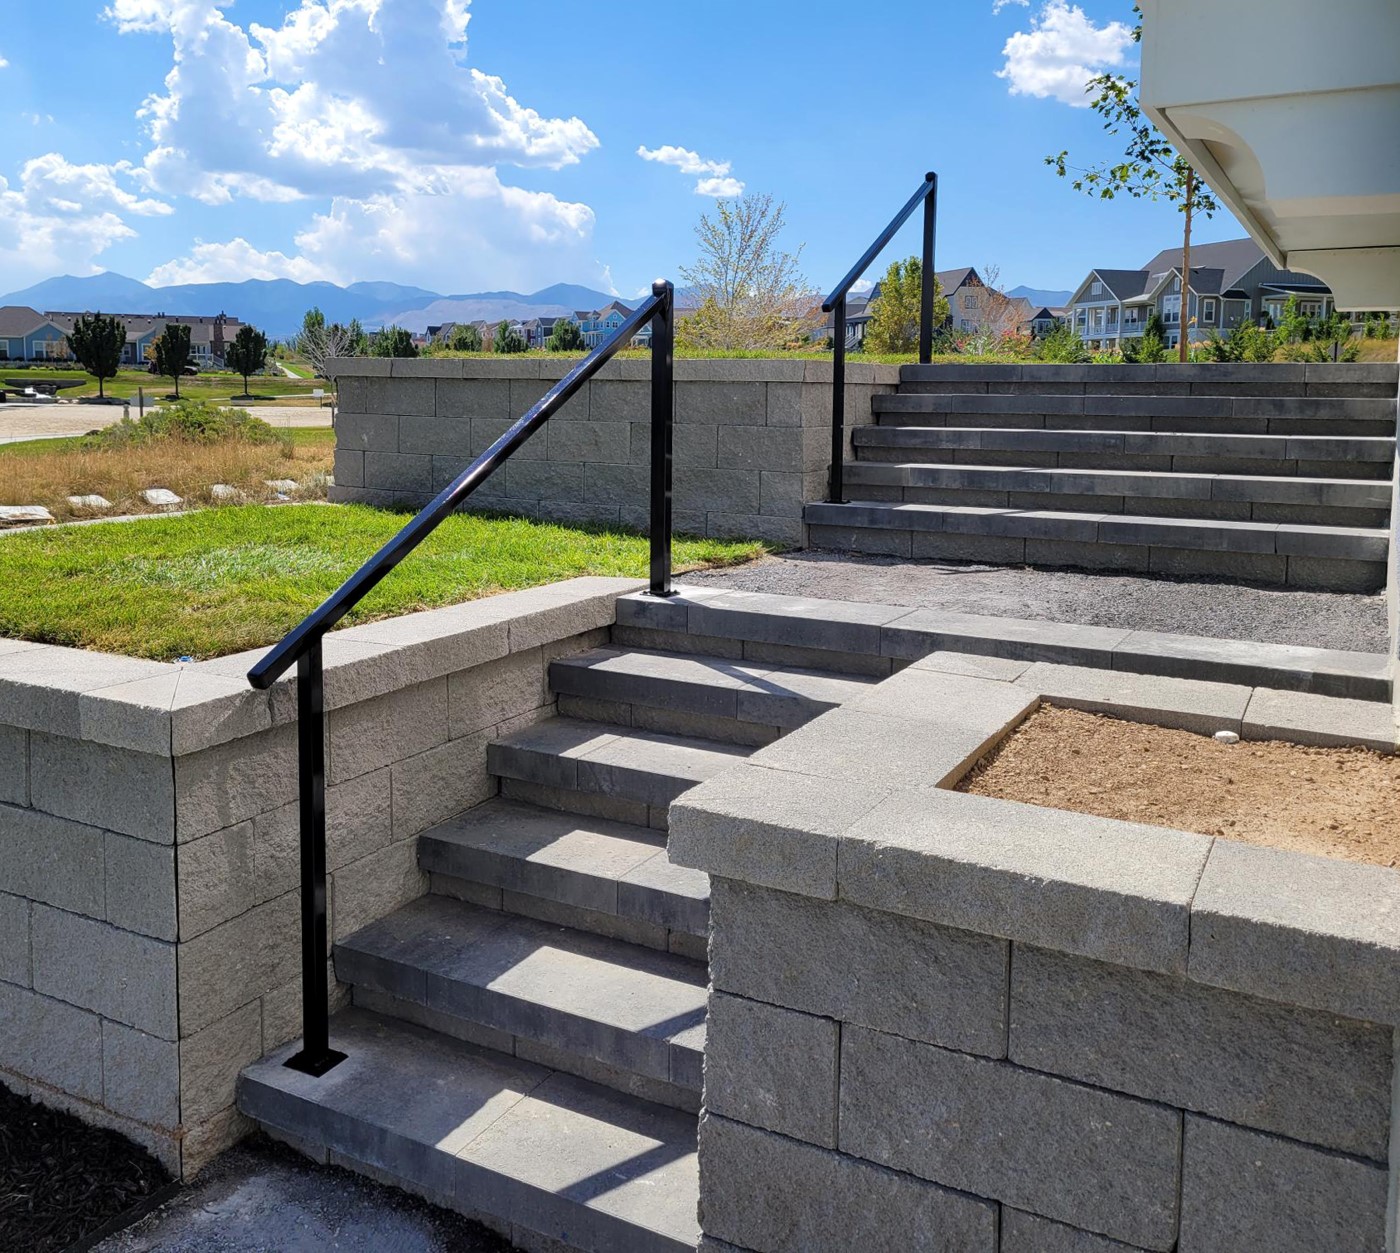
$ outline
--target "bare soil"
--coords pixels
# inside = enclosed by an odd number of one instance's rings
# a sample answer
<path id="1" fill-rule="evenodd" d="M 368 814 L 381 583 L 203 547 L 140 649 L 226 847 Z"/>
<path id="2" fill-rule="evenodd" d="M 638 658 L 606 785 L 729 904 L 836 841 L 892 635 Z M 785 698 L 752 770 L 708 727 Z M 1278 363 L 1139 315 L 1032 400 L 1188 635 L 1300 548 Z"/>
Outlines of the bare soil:
<path id="1" fill-rule="evenodd" d="M 1275 741 L 1223 744 L 1207 736 L 1047 705 L 1033 714 L 959 784 L 959 791 L 1129 821 L 1164 826 L 1271 847 L 1393 867 L 1400 863 L 1400 758 L 1361 748 L 1322 748 Z"/>

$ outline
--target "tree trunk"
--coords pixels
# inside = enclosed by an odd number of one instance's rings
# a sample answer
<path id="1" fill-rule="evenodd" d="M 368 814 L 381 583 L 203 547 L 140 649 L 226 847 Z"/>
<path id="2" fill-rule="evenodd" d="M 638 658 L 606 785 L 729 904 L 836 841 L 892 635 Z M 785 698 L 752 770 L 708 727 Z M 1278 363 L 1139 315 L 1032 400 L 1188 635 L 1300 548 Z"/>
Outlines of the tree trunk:
<path id="1" fill-rule="evenodd" d="M 1194 208 L 1195 180 L 1194 170 L 1188 167 L 1186 178 L 1184 208 L 1184 233 L 1182 275 L 1182 293 L 1180 317 L 1179 362 L 1186 363 L 1189 359 L 1190 265 L 1191 235 Z"/>

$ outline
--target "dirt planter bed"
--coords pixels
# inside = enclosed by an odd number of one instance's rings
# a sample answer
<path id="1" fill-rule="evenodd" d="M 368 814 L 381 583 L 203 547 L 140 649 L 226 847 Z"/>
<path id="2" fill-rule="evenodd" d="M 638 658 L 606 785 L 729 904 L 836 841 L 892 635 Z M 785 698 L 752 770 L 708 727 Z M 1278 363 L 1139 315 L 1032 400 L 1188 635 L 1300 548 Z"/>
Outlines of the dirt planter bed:
<path id="1" fill-rule="evenodd" d="M 1307 746 L 1278 741 L 1225 743 L 1203 735 L 1047 704 L 1031 715 L 959 784 L 958 791 L 1128 821 L 1169 827 L 1281 849 L 1395 867 L 1400 860 L 1400 758 L 1367 749 Z"/>

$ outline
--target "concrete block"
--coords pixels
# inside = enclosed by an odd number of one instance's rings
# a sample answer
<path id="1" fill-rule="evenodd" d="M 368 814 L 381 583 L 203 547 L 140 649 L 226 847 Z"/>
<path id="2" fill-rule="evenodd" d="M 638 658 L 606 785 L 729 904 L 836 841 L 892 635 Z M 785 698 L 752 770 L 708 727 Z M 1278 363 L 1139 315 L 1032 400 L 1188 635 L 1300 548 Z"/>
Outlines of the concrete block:
<path id="1" fill-rule="evenodd" d="M 330 640 L 339 645 L 364 646 L 374 651 L 358 660 L 347 660 L 332 703 L 331 683 L 328 675 L 328 707 L 334 709 L 458 671 L 470 669 L 502 657 L 510 651 L 509 632 L 515 594 L 508 594 L 379 621 L 335 632 Z"/>
<path id="2" fill-rule="evenodd" d="M 394 838 L 401 839 L 415 836 L 430 827 L 495 795 L 497 791 L 497 781 L 487 768 L 488 731 L 456 739 L 393 764 L 391 785 Z"/>
<path id="3" fill-rule="evenodd" d="M 438 415 L 429 412 L 399 418 L 397 452 L 404 454 L 468 457 L 480 450 L 473 447 L 472 436 L 474 421 L 488 421 L 492 419 L 472 419 L 458 414 Z M 382 486 L 372 474 L 367 483 L 373 486 Z M 372 453 L 367 453 L 367 470 L 373 466 Z"/>
<path id="4" fill-rule="evenodd" d="M 908 670 L 926 670 L 1005 682 L 1015 681 L 1031 667 L 1031 662 L 950 652 L 939 650 L 910 663 Z"/>
<path id="5" fill-rule="evenodd" d="M 247 1003 L 288 984 L 300 975 L 300 911 L 297 893 L 289 893 L 208 930 L 180 947 L 179 976 L 180 1036 L 186 1037 L 220 1020 Z"/>
<path id="6" fill-rule="evenodd" d="M 606 465 L 590 463 L 584 467 L 584 498 L 587 503 L 622 505 L 639 500 L 647 500 L 649 495 L 649 469 L 643 465 Z"/>
<path id="7" fill-rule="evenodd" d="M 36 904 L 32 918 L 32 946 L 35 990 L 168 1040 L 176 1038 L 176 966 L 174 945 L 128 932 L 101 922 Z"/>
<path id="8" fill-rule="evenodd" d="M 187 940 L 250 909 L 265 898 L 255 852 L 255 822 L 246 821 L 180 845 L 177 851 L 179 890 L 179 935 L 182 940 Z"/>
<path id="9" fill-rule="evenodd" d="M 514 414 L 510 417 L 501 419 L 477 418 L 471 419 L 468 449 L 470 457 L 474 458 L 485 452 L 513 427 L 522 414 Z M 524 441 L 511 456 L 511 461 L 542 461 L 548 458 L 550 443 L 555 428 L 547 423 Z M 498 491 L 502 490 L 500 486 L 505 476 L 498 470 L 488 482 Z"/>
<path id="10" fill-rule="evenodd" d="M 237 1078 L 242 1069 L 258 1059 L 263 1053 L 261 1002 L 254 1000 L 221 1019 L 182 1039 L 179 1045 L 179 1091 L 181 1119 L 187 1125 L 205 1121 L 234 1102 Z"/>
<path id="11" fill-rule="evenodd" d="M 888 794 L 883 787 L 839 778 L 815 778 L 743 763 L 690 791 L 671 807 L 668 852 L 673 862 L 727 878 L 826 900 L 837 899 L 837 846 L 841 833 Z"/>
<path id="12" fill-rule="evenodd" d="M 28 733 L 24 728 L 0 724 L 0 803 L 27 806 L 29 802 Z"/>
<path id="13" fill-rule="evenodd" d="M 1001 1236 L 1000 1253 L 1144 1253 L 1140 1248 L 1003 1205 L 1001 1209 Z"/>
<path id="14" fill-rule="evenodd" d="M 1208 734 L 1223 729 L 1239 732 L 1252 689 L 1246 686 L 1041 663 L 1033 664 L 1016 682 L 1018 686 L 1037 692 L 1052 704 L 1110 714 L 1125 719 Z"/>
<path id="15" fill-rule="evenodd" d="M 705 1107 L 711 1112 L 827 1148 L 836 1148 L 838 1023 L 830 1020 L 716 992 L 710 998 L 706 1022 L 705 1069 Z"/>
<path id="16" fill-rule="evenodd" d="M 425 378 L 370 378 L 364 382 L 364 407 L 371 413 L 388 415 L 434 414 L 436 405 L 436 380 Z"/>
<path id="17" fill-rule="evenodd" d="M 172 1040 L 163 1039 L 111 1021 L 102 1022 L 102 1047 L 103 1103 L 109 1110 L 141 1122 L 173 1129 L 181 1123 L 179 1046 Z"/>
<path id="18" fill-rule="evenodd" d="M 881 626 L 909 614 L 904 607 L 832 601 L 758 593 L 728 591 L 712 596 L 688 600 L 684 627 L 680 628 L 695 634 L 798 647 L 880 655 Z M 630 625 L 661 625 L 637 622 Z"/>
<path id="19" fill-rule="evenodd" d="M 994 1253 L 997 1248 L 997 1205 L 832 1152 L 709 1114 L 701 1119 L 699 1145 L 702 1186 L 699 1215 L 708 1240 L 722 1240 L 744 1248 L 771 1250 L 775 1253 L 851 1253 L 855 1250 L 897 1250 L 907 1253 Z"/>
<path id="20" fill-rule="evenodd" d="M 450 737 L 454 739 L 473 734 L 549 704 L 551 699 L 540 647 L 531 647 L 470 669 L 453 673 L 448 680 L 448 725 Z"/>
<path id="21" fill-rule="evenodd" d="M 1187 1114 L 1183 1154 L 1180 1253 L 1227 1249 L 1266 1248 L 1272 1253 L 1314 1253 L 1320 1249 L 1380 1253 L 1387 1247 L 1387 1171 L 1381 1166 Z"/>
<path id="22" fill-rule="evenodd" d="M 840 903 L 827 903 L 717 878 L 711 882 L 712 934 L 720 938 L 712 953 L 711 970 L 714 988 L 737 995 L 990 1056 L 1005 1056 L 1006 945 L 1001 941 Z"/>
<path id="23" fill-rule="evenodd" d="M 448 738 L 448 680 L 443 677 L 332 712 L 328 718 L 329 731 L 328 782 L 336 784 L 444 743 Z"/>
<path id="24" fill-rule="evenodd" d="M 170 842 L 174 839 L 175 807 L 173 779 L 169 758 L 32 731 L 30 738 L 31 801 L 34 807 L 56 815 L 157 842 Z"/>
<path id="25" fill-rule="evenodd" d="M 183 842 L 219 830 L 293 801 L 297 798 L 296 727 L 284 725 L 262 735 L 243 738 L 175 760 L 175 816 L 176 840 Z"/>
<path id="26" fill-rule="evenodd" d="M 788 471 L 799 473 L 807 468 L 803 460 L 803 444 L 799 427 L 781 427 L 725 425 L 718 429 L 717 462 L 719 469 Z"/>
<path id="27" fill-rule="evenodd" d="M 843 833 L 838 876 L 840 897 L 868 907 L 1144 969 L 1183 974 L 1186 970 L 1190 907 L 1213 841 L 1204 836 L 934 789 L 898 791 Z"/>
<path id="28" fill-rule="evenodd" d="M 1396 715 L 1389 704 L 1304 693 L 1279 691 L 1261 687 L 1253 690 L 1243 720 L 1242 734 L 1247 740 L 1284 740 L 1296 743 L 1320 745 L 1360 745 L 1387 753 L 1395 752 L 1397 738 Z"/>
<path id="29" fill-rule="evenodd" d="M 623 464 L 628 462 L 630 453 L 631 431 L 629 424 L 620 420 L 561 422 L 550 428 L 548 454 L 549 460 Z"/>
<path id="30" fill-rule="evenodd" d="M 787 548 L 801 547 L 806 530 L 799 517 L 776 517 L 763 514 L 735 514 L 711 512 L 706 515 L 705 534 L 712 538 L 756 539 Z"/>
<path id="31" fill-rule="evenodd" d="M 336 428 L 336 440 L 337 456 L 342 451 L 359 453 L 362 457 L 365 451 L 394 452 L 398 451 L 399 419 L 397 415 L 350 411 L 343 407 L 337 415 Z"/>
<path id="32" fill-rule="evenodd" d="M 33 810 L 0 805 L 0 890 L 93 917 L 102 917 L 104 910 L 103 831 L 96 828 L 64 820 Z"/>
<path id="33" fill-rule="evenodd" d="M 336 484 L 340 486 L 365 487 L 365 454 L 362 450 L 337 448 L 334 455 L 333 474 Z"/>
<path id="34" fill-rule="evenodd" d="M 696 423 L 734 425 L 761 425 L 765 423 L 767 406 L 766 383 L 762 381 L 695 381 L 677 386 L 675 400 L 675 423 Z"/>
<path id="35" fill-rule="evenodd" d="M 412 454 L 369 451 L 365 455 L 365 475 L 367 485 L 378 490 L 428 493 L 433 490 L 432 456 L 428 454 Z"/>
<path id="36" fill-rule="evenodd" d="M 705 467 L 677 465 L 673 468 L 673 502 L 677 510 L 699 510 L 729 514 L 759 514 L 761 507 L 760 470 L 757 466 L 746 469 L 710 469 Z"/>
<path id="37" fill-rule="evenodd" d="M 271 724 L 270 696 L 249 688 L 245 678 L 220 675 L 194 666 L 181 666 L 168 674 L 83 693 L 79 698 L 81 739 L 159 756 L 181 755 L 270 728 Z"/>
<path id="38" fill-rule="evenodd" d="M 106 921 L 124 929 L 167 941 L 177 939 L 175 852 L 172 847 L 107 832 L 104 839 Z"/>
<path id="39" fill-rule="evenodd" d="M 1385 1159 L 1389 1135 L 1392 1052 L 1391 1029 L 1212 988 L 1180 978 L 1151 974 L 1018 945 L 1012 959 L 1009 1059 L 1019 1065 L 1195 1111 L 1232 1122 L 1378 1160 Z"/>
<path id="40" fill-rule="evenodd" d="M 840 1145 L 842 1151 L 952 1187 L 999 1200 L 1095 1232 L 1155 1250 L 1173 1249 L 1176 1238 L 1180 1178 L 1181 1114 L 1177 1111 L 976 1057 L 853 1026 L 845 1026 L 841 1046 Z"/>
<path id="41" fill-rule="evenodd" d="M 31 904 L 27 898 L 0 893 L 0 980 L 26 988 L 31 985 L 30 942 L 29 927 Z"/>
<path id="42" fill-rule="evenodd" d="M 1388 868 L 1215 840 L 1192 904 L 1189 976 L 1199 982 L 1375 1023 L 1400 1024 L 1400 878 Z"/>
<path id="43" fill-rule="evenodd" d="M 584 503 L 584 469 L 582 463 L 572 462 L 522 461 L 512 460 L 505 465 L 506 494 L 511 500 L 542 501 L 551 503 Z"/>
<path id="44" fill-rule="evenodd" d="M 1383 562 L 1355 561 L 1341 559 L 1288 556 L 1287 583 L 1291 587 L 1309 590 L 1373 593 L 1384 587 L 1386 580 L 1386 567 Z"/>
<path id="45" fill-rule="evenodd" d="M 638 380 L 612 380 L 605 378 L 596 378 L 590 384 L 590 418 L 601 421 L 625 421 L 631 423 L 647 423 L 650 418 L 650 397 L 649 384 Z"/>
<path id="46" fill-rule="evenodd" d="M 7 1071 L 7 1084 L 12 1087 L 14 1071 L 62 1093 L 96 1103 L 102 1100 L 102 1059 L 101 1020 L 97 1015 L 37 992 L 0 982 L 0 1056 Z M 44 1094 L 51 1103 L 53 1095 Z"/>
<path id="47" fill-rule="evenodd" d="M 1130 634 L 1126 630 L 958 613 L 945 610 L 923 609 L 903 612 L 887 621 L 881 631 L 881 652 L 890 657 L 916 659 L 938 649 L 973 652 L 1002 658 L 1110 668 L 1119 645 Z"/>
<path id="48" fill-rule="evenodd" d="M 418 867 L 416 837 L 399 841 L 332 873 L 331 880 L 333 937 L 339 939 L 426 893 L 428 886 L 427 875 Z"/>

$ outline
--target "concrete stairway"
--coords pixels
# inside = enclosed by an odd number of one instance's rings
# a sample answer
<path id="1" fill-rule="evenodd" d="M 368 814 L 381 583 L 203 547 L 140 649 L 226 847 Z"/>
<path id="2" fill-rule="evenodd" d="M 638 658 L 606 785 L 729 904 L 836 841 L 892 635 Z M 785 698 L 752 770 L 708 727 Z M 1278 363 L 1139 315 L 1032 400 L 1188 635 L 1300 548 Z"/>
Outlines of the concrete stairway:
<path id="1" fill-rule="evenodd" d="M 1394 367 L 1306 367 L 1330 381 L 1310 384 L 1303 367 L 1169 367 L 904 367 L 898 393 L 873 398 L 873 424 L 852 430 L 855 460 L 844 468 L 849 504 L 811 504 L 805 511 L 813 546 L 914 557 L 1217 576 L 1313 589 L 1370 591 L 1384 584 L 1396 422 Z"/>
<path id="2" fill-rule="evenodd" d="M 692 1251 L 698 1239 L 695 1140 L 702 1081 L 709 890 L 706 875 L 670 864 L 665 851 L 666 809 L 680 793 L 877 680 L 872 676 L 623 645 L 559 659 L 550 668 L 559 714 L 490 744 L 489 768 L 501 780 L 501 795 L 421 835 L 418 856 L 432 892 L 335 945 L 335 977 L 352 988 L 352 1006 L 332 1019 L 333 1040 L 349 1058 L 319 1081 L 284 1068 L 285 1049 L 246 1071 L 241 1090 L 241 1107 L 271 1132 L 324 1160 L 380 1178 L 485 1221 L 525 1249 Z"/>

